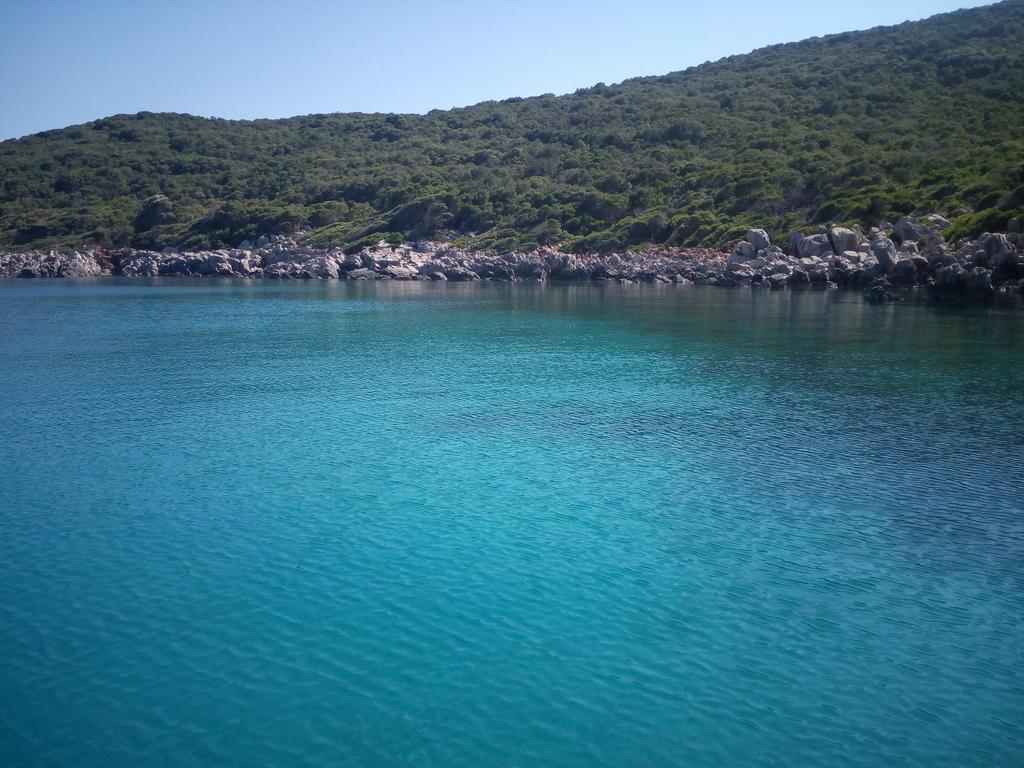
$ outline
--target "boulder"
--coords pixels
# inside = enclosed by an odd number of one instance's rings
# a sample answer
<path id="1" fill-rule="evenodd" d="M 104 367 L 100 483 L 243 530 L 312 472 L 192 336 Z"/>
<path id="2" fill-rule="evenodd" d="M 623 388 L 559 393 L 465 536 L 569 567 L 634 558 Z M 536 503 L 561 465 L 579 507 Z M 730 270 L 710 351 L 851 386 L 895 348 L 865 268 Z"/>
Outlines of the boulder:
<path id="1" fill-rule="evenodd" d="M 405 266 L 391 265 L 386 267 L 382 272 L 392 279 L 406 280 L 411 279 L 415 273 L 415 271 Z"/>
<path id="2" fill-rule="evenodd" d="M 262 270 L 263 277 L 267 279 L 288 279 L 290 276 L 287 271 L 286 267 L 279 263 L 270 265 Z"/>
<path id="3" fill-rule="evenodd" d="M 755 258 L 757 248 L 751 242 L 739 241 L 736 245 L 729 258 L 728 263 L 733 264 L 746 262 Z"/>
<path id="4" fill-rule="evenodd" d="M 232 276 L 234 272 L 230 259 L 227 255 L 219 253 L 213 253 L 208 256 L 200 271 L 202 275 L 213 276 Z"/>
<path id="5" fill-rule="evenodd" d="M 937 232 L 930 232 L 927 237 L 927 242 L 925 250 L 925 254 L 930 257 L 940 257 L 949 249 L 943 236 Z"/>
<path id="6" fill-rule="evenodd" d="M 826 234 L 820 233 L 808 237 L 804 237 L 798 244 L 797 255 L 801 258 L 819 257 L 827 253 L 831 253 L 831 244 Z"/>
<path id="7" fill-rule="evenodd" d="M 469 268 L 482 278 L 491 280 L 504 281 L 514 281 L 516 276 L 512 265 L 507 263 L 496 263 L 477 261 Z M 581 265 L 572 266 L 566 265 L 559 265 L 551 272 L 552 278 L 568 280 L 589 279 L 589 271 Z"/>
<path id="8" fill-rule="evenodd" d="M 916 241 L 920 238 L 926 236 L 928 232 L 928 228 L 911 217 L 905 216 L 900 218 L 893 228 L 894 234 L 901 242 Z"/>
<path id="9" fill-rule="evenodd" d="M 934 213 L 924 216 L 924 222 L 933 230 L 943 231 L 951 226 L 951 222 L 943 216 Z"/>
<path id="10" fill-rule="evenodd" d="M 521 278 L 542 280 L 546 279 L 548 273 L 546 265 L 538 261 L 519 261 L 514 267 L 514 272 L 516 276 Z M 444 270 L 449 280 L 456 279 L 450 270 Z"/>
<path id="11" fill-rule="evenodd" d="M 809 270 L 807 274 L 809 283 L 817 285 L 821 285 L 830 282 L 829 277 L 829 270 L 825 267 L 820 266 Z"/>
<path id="12" fill-rule="evenodd" d="M 792 232 L 789 237 L 789 245 L 790 253 L 794 255 L 798 255 L 801 242 L 802 242 L 805 236 L 799 232 Z"/>
<path id="13" fill-rule="evenodd" d="M 480 276 L 468 268 L 461 266 L 451 266 L 444 269 L 444 273 L 449 281 L 462 282 L 470 282 L 479 280 Z M 535 279 L 543 279 L 541 276 Z M 543 274 L 546 276 L 546 270 Z"/>
<path id="14" fill-rule="evenodd" d="M 1015 279 L 1021 275 L 1020 260 L 1016 253 L 1005 251 L 994 256 L 992 260 L 993 274 L 993 278 L 1000 282 Z"/>
<path id="15" fill-rule="evenodd" d="M 947 295 L 957 294 L 962 293 L 966 286 L 966 273 L 960 264 L 955 263 L 941 268 L 935 273 L 935 283 L 932 290 L 936 293 Z"/>
<path id="16" fill-rule="evenodd" d="M 886 273 L 892 270 L 896 263 L 897 259 L 897 251 L 894 243 L 888 238 L 880 235 L 872 244 L 872 253 L 877 259 L 881 270 Z"/>
<path id="17" fill-rule="evenodd" d="M 161 260 L 158 266 L 158 274 L 169 276 L 180 276 L 189 274 L 188 261 L 180 256 L 174 256 L 167 258 Z"/>
<path id="18" fill-rule="evenodd" d="M 324 256 L 319 256 L 307 261 L 304 266 L 306 272 L 311 276 L 317 279 L 338 279 L 339 273 L 337 262 L 332 258 Z"/>
<path id="19" fill-rule="evenodd" d="M 192 254 L 185 258 L 188 273 L 201 274 L 204 266 L 208 257 L 202 254 Z"/>
<path id="20" fill-rule="evenodd" d="M 966 289 L 968 294 L 977 298 L 986 298 L 994 295 L 994 288 L 991 281 L 992 272 L 984 267 L 975 267 L 967 273 L 966 284 Z"/>
<path id="21" fill-rule="evenodd" d="M 833 228 L 830 234 L 833 251 L 836 253 L 842 253 L 846 251 L 856 251 L 859 246 L 860 238 L 853 230 L 846 228 Z"/>
<path id="22" fill-rule="evenodd" d="M 999 233 L 983 233 L 977 243 L 990 259 L 998 254 L 1014 251 L 1014 247 L 1010 242 L 1006 235 Z"/>
<path id="23" fill-rule="evenodd" d="M 742 280 L 749 280 L 754 276 L 755 272 L 754 268 L 749 263 L 730 262 L 727 272 L 733 277 Z"/>
<path id="24" fill-rule="evenodd" d="M 846 285 L 855 288 L 862 288 L 870 285 L 876 275 L 874 268 L 865 268 L 861 267 L 852 269 L 847 273 Z"/>
<path id="25" fill-rule="evenodd" d="M 885 277 L 880 277 L 874 280 L 865 292 L 864 297 L 869 303 L 876 304 L 883 304 L 896 302 L 901 300 L 900 296 L 892 290 L 892 286 Z"/>
<path id="26" fill-rule="evenodd" d="M 73 252 L 65 256 L 58 270 L 58 275 L 65 277 L 82 277 L 97 276 L 101 275 L 103 271 L 99 263 L 92 256 L 81 254 L 77 252 Z"/>
<path id="27" fill-rule="evenodd" d="M 355 270 L 363 267 L 363 262 L 359 253 L 352 253 L 345 256 L 340 266 L 342 270 Z"/>
<path id="28" fill-rule="evenodd" d="M 770 240 L 764 229 L 750 229 L 746 234 L 746 241 L 754 247 L 755 252 L 761 250 L 768 248 L 771 244 Z"/>
<path id="29" fill-rule="evenodd" d="M 787 283 L 792 286 L 810 284 L 808 272 L 802 268 L 798 267 L 792 270 Z"/>
<path id="30" fill-rule="evenodd" d="M 834 282 L 838 285 L 846 285 L 849 281 L 849 275 L 850 269 L 849 265 L 840 261 L 836 260 L 829 268 L 827 272 L 827 277 L 830 282 Z"/>
<path id="31" fill-rule="evenodd" d="M 910 258 L 904 258 L 896 261 L 891 270 L 889 276 L 892 284 L 901 287 L 909 287 L 916 284 L 918 271 L 914 259 Z"/>
<path id="32" fill-rule="evenodd" d="M 147 252 L 139 252 L 127 261 L 122 261 L 120 270 L 120 274 L 126 276 L 157 276 L 159 273 L 159 261 L 154 258 L 155 254 L 151 254 Z"/>

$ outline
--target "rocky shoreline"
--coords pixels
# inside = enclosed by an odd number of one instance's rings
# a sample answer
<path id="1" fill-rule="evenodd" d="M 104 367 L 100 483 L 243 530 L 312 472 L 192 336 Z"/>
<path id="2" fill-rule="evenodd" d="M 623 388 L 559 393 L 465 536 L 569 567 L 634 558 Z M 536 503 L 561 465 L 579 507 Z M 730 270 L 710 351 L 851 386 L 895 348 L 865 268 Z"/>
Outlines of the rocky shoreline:
<path id="1" fill-rule="evenodd" d="M 919 220 L 907 217 L 866 232 L 858 228 L 822 227 L 814 234 L 791 233 L 785 247 L 774 245 L 765 230 L 753 229 L 729 250 L 656 247 L 612 254 L 569 254 L 550 247 L 523 253 L 498 254 L 461 249 L 449 243 L 425 242 L 393 246 L 384 243 L 352 253 L 312 248 L 287 238 L 261 236 L 256 243 L 242 242 L 238 248 L 188 252 L 168 248 L 161 252 L 129 249 L 56 252 L 0 253 L 0 278 L 125 276 L 226 277 L 276 279 L 481 281 L 607 281 L 737 286 L 842 288 L 860 290 L 872 302 L 898 301 L 904 291 L 921 290 L 933 298 L 952 297 L 982 300 L 1003 294 L 1024 294 L 1024 238 L 1019 221 L 1011 219 L 1007 233 L 985 233 L 978 238 L 947 242 L 943 233 L 950 223 L 936 214 Z"/>

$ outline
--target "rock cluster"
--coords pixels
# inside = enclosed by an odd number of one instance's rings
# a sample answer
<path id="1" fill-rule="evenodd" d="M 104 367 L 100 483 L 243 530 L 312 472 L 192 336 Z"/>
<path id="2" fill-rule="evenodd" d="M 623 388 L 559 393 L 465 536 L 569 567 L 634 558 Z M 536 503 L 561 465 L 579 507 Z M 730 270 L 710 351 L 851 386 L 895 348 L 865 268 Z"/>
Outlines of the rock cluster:
<path id="1" fill-rule="evenodd" d="M 953 297 L 982 299 L 994 296 L 996 292 L 1024 292 L 1024 237 L 1016 220 L 1010 222 L 1011 235 L 984 233 L 978 240 L 964 239 L 951 245 L 942 234 L 951 225 L 942 216 L 932 215 L 921 220 L 903 216 L 895 225 L 886 224 L 865 234 L 858 228 L 822 228 L 814 235 L 795 233 L 790 235 L 788 253 L 776 246 L 758 247 L 766 242 L 763 230 L 750 230 L 744 241 L 738 242 L 728 260 L 727 274 L 753 284 L 766 281 L 771 287 L 814 285 L 860 289 L 869 301 L 880 303 L 899 300 L 901 290 L 924 289 L 933 298 Z"/>
<path id="2" fill-rule="evenodd" d="M 174 276 L 233 277 L 284 279 L 490 281 L 602 281 L 691 283 L 711 285 L 747 285 L 774 288 L 810 286 L 860 289 L 871 302 L 895 301 L 907 289 L 927 290 L 932 297 L 985 298 L 1002 292 L 1020 292 L 1024 283 L 1024 236 L 1018 221 L 1010 221 L 1009 234 L 987 233 L 976 239 L 948 243 L 942 234 L 950 223 L 937 214 L 918 220 L 907 217 L 864 233 L 860 228 L 821 228 L 813 234 L 792 233 L 785 249 L 773 244 L 765 230 L 753 229 L 730 250 L 652 247 L 644 250 L 607 254 L 570 254 L 551 248 L 501 254 L 468 250 L 444 243 L 424 242 L 393 247 L 384 243 L 353 253 L 312 248 L 288 239 L 260 237 L 254 244 L 246 240 L 239 248 L 192 252 L 131 250 L 58 253 L 0 253 L 0 277 Z"/>

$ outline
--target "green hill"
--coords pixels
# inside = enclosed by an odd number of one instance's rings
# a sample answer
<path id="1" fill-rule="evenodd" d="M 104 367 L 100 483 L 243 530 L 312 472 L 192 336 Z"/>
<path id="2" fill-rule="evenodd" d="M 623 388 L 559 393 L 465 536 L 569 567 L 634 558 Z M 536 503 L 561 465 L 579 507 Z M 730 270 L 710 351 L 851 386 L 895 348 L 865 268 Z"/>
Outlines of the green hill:
<path id="1" fill-rule="evenodd" d="M 690 245 L 720 243 L 755 225 L 779 232 L 827 221 L 875 222 L 887 217 L 935 211 L 953 216 L 956 234 L 1003 226 L 1008 216 L 1024 211 L 1024 1 L 935 16 L 928 20 L 774 46 L 671 74 L 582 89 L 574 94 L 509 100 L 423 115 L 331 114 L 276 120 L 235 121 L 171 114 L 122 115 L 0 143 L 0 248 L 96 242 L 107 246 L 232 245 L 261 233 L 306 232 L 311 243 L 353 246 L 368 240 L 454 237 L 476 247 L 503 249 L 555 242 L 577 250 L 601 250 L 649 242 Z"/>

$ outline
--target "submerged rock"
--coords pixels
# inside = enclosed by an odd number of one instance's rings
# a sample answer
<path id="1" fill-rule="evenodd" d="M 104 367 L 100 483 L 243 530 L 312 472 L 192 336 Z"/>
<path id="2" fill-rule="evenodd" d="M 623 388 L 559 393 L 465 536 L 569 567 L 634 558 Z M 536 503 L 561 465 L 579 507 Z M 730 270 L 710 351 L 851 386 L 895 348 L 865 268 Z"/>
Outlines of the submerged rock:
<path id="1" fill-rule="evenodd" d="M 893 285 L 884 277 L 880 277 L 874 280 L 865 292 L 865 299 L 871 303 L 878 304 L 894 303 L 903 300 L 893 289 Z"/>

